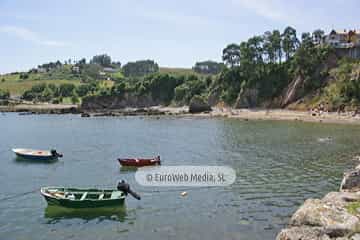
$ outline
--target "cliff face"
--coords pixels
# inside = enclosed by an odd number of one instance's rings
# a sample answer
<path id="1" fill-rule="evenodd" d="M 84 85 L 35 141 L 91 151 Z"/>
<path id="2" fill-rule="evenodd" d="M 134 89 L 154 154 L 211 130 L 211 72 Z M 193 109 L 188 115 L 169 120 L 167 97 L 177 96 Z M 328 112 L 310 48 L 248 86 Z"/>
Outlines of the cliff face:
<path id="1" fill-rule="evenodd" d="M 118 96 L 94 96 L 86 97 L 83 101 L 81 105 L 81 109 L 88 111 L 93 111 L 111 109 L 120 109 L 128 107 L 135 108 L 141 108 L 154 106 L 162 104 L 161 103 L 152 99 L 152 97 L 148 95 L 144 96 L 137 96 L 130 94 L 126 94 L 122 97 Z"/>
<path id="2" fill-rule="evenodd" d="M 281 97 L 282 99 L 281 106 L 284 107 L 288 106 L 288 105 L 297 101 L 310 95 L 314 95 L 314 89 L 309 91 L 305 86 L 311 85 L 311 81 L 315 81 L 319 82 L 322 87 L 330 80 L 328 76 L 331 69 L 335 68 L 337 66 L 338 58 L 336 54 L 331 54 L 323 63 L 317 67 L 311 78 L 306 78 L 300 73 L 295 76 L 287 87 L 284 91 Z"/>
<path id="3" fill-rule="evenodd" d="M 255 88 L 248 88 L 241 91 L 238 96 L 234 106 L 236 108 L 252 108 L 257 106 L 258 102 L 258 90 Z"/>

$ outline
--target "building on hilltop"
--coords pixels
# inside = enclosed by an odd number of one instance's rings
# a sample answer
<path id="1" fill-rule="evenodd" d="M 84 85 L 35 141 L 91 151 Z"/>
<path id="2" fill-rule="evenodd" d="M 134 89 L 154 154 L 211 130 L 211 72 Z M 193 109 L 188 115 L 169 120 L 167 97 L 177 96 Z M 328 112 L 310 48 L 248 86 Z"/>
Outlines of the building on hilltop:
<path id="1" fill-rule="evenodd" d="M 323 44 L 326 44 L 331 46 L 335 48 L 337 54 L 341 57 L 348 57 L 358 59 L 360 59 L 360 30 L 351 30 L 347 31 L 346 29 L 342 30 L 333 30 L 327 35 L 323 38 Z"/>

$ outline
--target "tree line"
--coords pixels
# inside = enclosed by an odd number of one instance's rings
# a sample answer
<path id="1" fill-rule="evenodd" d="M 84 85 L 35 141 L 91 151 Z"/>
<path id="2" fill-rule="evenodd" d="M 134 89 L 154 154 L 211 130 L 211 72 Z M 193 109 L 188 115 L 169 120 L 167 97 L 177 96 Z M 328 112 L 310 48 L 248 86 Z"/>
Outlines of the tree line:
<path id="1" fill-rule="evenodd" d="M 166 104 L 189 104 L 192 98 L 199 97 L 208 101 L 215 99 L 230 105 L 242 106 L 241 99 L 256 95 L 256 102 L 251 102 L 246 106 L 258 106 L 262 104 L 281 106 L 277 101 L 284 91 L 297 76 L 303 79 L 300 97 L 326 86 L 324 80 L 330 73 L 328 69 L 318 70 L 335 51 L 332 47 L 320 44 L 324 36 L 324 31 L 320 29 L 311 32 L 306 32 L 299 35 L 295 28 L 288 26 L 283 31 L 275 30 L 267 31 L 260 35 L 256 35 L 242 42 L 229 44 L 222 50 L 222 64 L 211 60 L 196 62 L 193 67 L 194 74 L 182 74 L 178 75 L 165 73 L 160 73 L 158 64 L 152 60 L 141 60 L 127 63 L 120 68 L 121 64 L 112 61 L 111 57 L 105 54 L 95 56 L 88 62 L 84 58 L 74 64 L 79 67 L 83 84 L 71 87 L 59 86 L 55 88 L 54 86 L 36 87 L 25 93 L 22 97 L 30 99 L 47 100 L 52 96 L 56 99 L 63 97 L 81 98 L 95 95 L 124 97 L 126 93 L 137 95 L 150 95 L 154 100 L 158 100 Z M 343 99 L 339 102 L 353 101 L 354 97 L 358 97 L 356 90 L 360 88 L 355 81 L 335 86 L 339 91 L 332 89 L 324 90 L 331 99 Z M 102 87 L 96 80 L 100 79 L 99 72 L 103 71 L 103 67 L 111 67 L 116 63 L 121 74 L 115 73 L 110 74 L 115 83 L 111 88 Z M 344 93 L 347 97 L 339 98 Z"/>

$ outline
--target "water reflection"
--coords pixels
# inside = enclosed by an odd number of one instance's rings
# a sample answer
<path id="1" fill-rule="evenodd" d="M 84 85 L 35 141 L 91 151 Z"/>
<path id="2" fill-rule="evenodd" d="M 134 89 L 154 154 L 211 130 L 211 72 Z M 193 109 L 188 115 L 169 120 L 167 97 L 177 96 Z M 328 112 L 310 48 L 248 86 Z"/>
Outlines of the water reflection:
<path id="1" fill-rule="evenodd" d="M 121 166 L 120 168 L 120 172 L 125 172 L 123 173 L 128 172 L 136 172 L 138 168 L 137 167 L 129 166 Z"/>
<path id="2" fill-rule="evenodd" d="M 29 159 L 23 157 L 17 156 L 15 157 L 14 158 L 14 162 L 20 164 L 51 164 L 57 162 L 58 160 L 57 158 L 49 160 L 45 160 Z"/>
<path id="3" fill-rule="evenodd" d="M 81 219 L 88 221 L 95 219 L 97 219 L 101 221 L 106 220 L 110 220 L 114 221 L 123 222 L 126 220 L 127 216 L 126 206 L 113 207 L 91 208 L 74 209 L 55 206 L 47 206 L 45 210 L 44 216 L 49 220 L 49 224 L 55 223 L 59 221 L 59 220 L 76 218 Z"/>

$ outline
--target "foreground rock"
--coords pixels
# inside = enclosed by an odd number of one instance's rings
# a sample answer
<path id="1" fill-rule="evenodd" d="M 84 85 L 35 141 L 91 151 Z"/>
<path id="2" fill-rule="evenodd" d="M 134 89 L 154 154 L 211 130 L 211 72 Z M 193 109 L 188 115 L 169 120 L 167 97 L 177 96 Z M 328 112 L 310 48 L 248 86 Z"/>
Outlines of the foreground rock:
<path id="1" fill-rule="evenodd" d="M 201 97 L 197 95 L 191 99 L 189 106 L 189 113 L 199 113 L 203 112 L 210 111 L 212 110 L 210 105 Z"/>
<path id="2" fill-rule="evenodd" d="M 276 239 L 279 240 L 298 240 L 317 239 L 321 240 L 328 239 L 360 239 L 360 220 L 357 208 L 355 213 L 349 211 L 349 205 L 354 204 L 360 204 L 360 193 L 358 190 L 360 186 L 360 169 L 358 166 L 356 169 L 344 174 L 344 178 L 341 185 L 341 191 L 328 193 L 323 199 L 309 199 L 295 212 L 291 218 L 288 228 L 282 230 L 278 235 Z"/>

